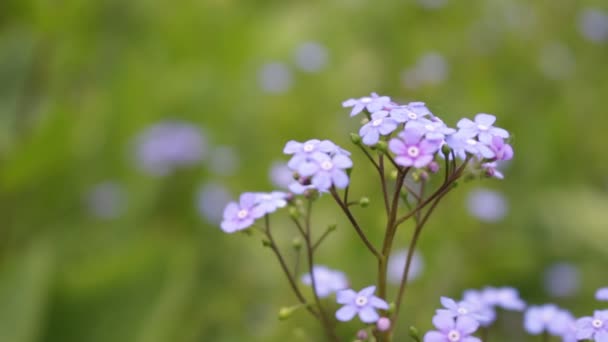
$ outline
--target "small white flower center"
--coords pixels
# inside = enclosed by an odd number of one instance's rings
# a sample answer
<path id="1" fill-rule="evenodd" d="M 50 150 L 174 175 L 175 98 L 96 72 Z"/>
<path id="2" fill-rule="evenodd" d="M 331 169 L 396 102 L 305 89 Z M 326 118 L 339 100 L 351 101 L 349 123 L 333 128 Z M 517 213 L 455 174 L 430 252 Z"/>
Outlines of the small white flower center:
<path id="1" fill-rule="evenodd" d="M 272 200 L 272 195 L 268 194 L 265 194 L 260 196 L 260 199 L 264 201 L 268 201 Z"/>
<path id="2" fill-rule="evenodd" d="M 304 151 L 306 152 L 310 152 L 314 150 L 314 145 L 312 144 L 305 144 L 303 148 Z"/>
<path id="3" fill-rule="evenodd" d="M 425 126 L 425 130 L 426 129 L 429 131 L 434 131 L 435 129 L 436 128 L 432 125 L 428 124 Z"/>
<path id="4" fill-rule="evenodd" d="M 447 336 L 449 341 L 454 342 L 460 341 L 461 335 L 459 331 L 455 330 L 451 330 L 448 334 Z"/>
<path id="5" fill-rule="evenodd" d="M 604 324 L 602 323 L 604 322 L 598 319 L 594 319 L 592 322 L 592 326 L 597 329 L 602 328 Z"/>
<path id="6" fill-rule="evenodd" d="M 485 131 L 489 129 L 489 127 L 485 125 L 479 124 L 477 126 L 479 130 Z"/>
<path id="7" fill-rule="evenodd" d="M 370 103 L 372 102 L 372 98 L 368 97 L 363 97 L 365 98 L 361 98 L 360 101 L 362 103 Z"/>
<path id="8" fill-rule="evenodd" d="M 407 113 L 409 118 L 413 120 L 416 120 L 418 118 L 417 114 L 411 111 L 407 111 L 409 112 Z"/>
<path id="9" fill-rule="evenodd" d="M 320 164 L 322 165 L 320 165 L 323 170 L 331 170 L 333 167 L 333 163 L 330 161 L 325 161 Z"/>
<path id="10" fill-rule="evenodd" d="M 248 215 L 248 210 L 244 209 L 242 209 L 237 213 L 237 217 L 240 219 L 243 219 L 247 217 Z"/>
<path id="11" fill-rule="evenodd" d="M 415 146 L 412 146 L 407 149 L 407 151 L 408 155 L 412 157 L 417 157 L 420 153 L 420 152 L 419 148 Z"/>
<path id="12" fill-rule="evenodd" d="M 363 296 L 358 296 L 355 300 L 356 305 L 361 306 L 365 306 L 368 302 L 368 301 L 367 297 Z"/>
<path id="13" fill-rule="evenodd" d="M 464 315 L 468 314 L 468 310 L 466 308 L 460 307 L 457 310 L 458 314 L 463 315 Z"/>
<path id="14" fill-rule="evenodd" d="M 473 146 L 477 144 L 477 141 L 473 139 L 468 139 L 467 138 L 466 143 L 469 145 Z"/>
<path id="15" fill-rule="evenodd" d="M 373 121 L 372 124 L 375 128 L 376 127 L 382 124 L 383 120 L 384 119 L 377 119 Z"/>

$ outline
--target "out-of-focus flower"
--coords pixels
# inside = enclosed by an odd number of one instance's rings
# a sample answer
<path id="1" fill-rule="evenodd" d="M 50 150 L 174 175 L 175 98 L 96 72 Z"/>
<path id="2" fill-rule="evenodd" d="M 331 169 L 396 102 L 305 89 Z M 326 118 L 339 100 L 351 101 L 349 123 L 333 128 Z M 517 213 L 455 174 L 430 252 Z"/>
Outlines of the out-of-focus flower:
<path id="1" fill-rule="evenodd" d="M 403 132 L 399 133 L 398 138 L 394 138 L 390 140 L 389 145 L 390 150 L 396 155 L 395 160 L 396 163 L 402 166 L 408 167 L 412 166 L 416 168 L 421 168 L 426 166 L 434 159 L 434 155 L 438 150 L 440 146 L 438 142 L 424 139 L 421 133 L 416 130 L 406 128 Z"/>
<path id="2" fill-rule="evenodd" d="M 358 99 L 349 99 L 343 102 L 342 105 L 345 108 L 352 107 L 350 115 L 351 117 L 357 115 L 365 109 L 370 113 L 373 113 L 380 110 L 384 110 L 393 106 L 390 97 L 386 96 L 380 96 L 375 93 L 371 93 L 371 96 L 367 97 L 362 97 Z"/>
<path id="3" fill-rule="evenodd" d="M 218 175 L 226 176 L 234 174 L 238 167 L 239 163 L 239 158 L 234 148 L 229 146 L 217 146 L 210 150 L 208 167 L 211 171 Z"/>
<path id="4" fill-rule="evenodd" d="M 438 315 L 447 315 L 453 318 L 461 316 L 467 316 L 472 318 L 478 321 L 484 321 L 489 318 L 484 315 L 483 308 L 479 303 L 471 301 L 463 301 L 457 302 L 451 298 L 445 297 L 441 297 L 440 300 L 445 309 L 438 309 L 437 312 Z"/>
<path id="5" fill-rule="evenodd" d="M 489 147 L 491 148 L 495 155 L 496 160 L 506 161 L 512 159 L 514 153 L 512 147 L 504 142 L 504 139 L 498 136 L 494 136 Z"/>
<path id="6" fill-rule="evenodd" d="M 257 195 L 253 193 L 244 193 L 240 196 L 239 203 L 231 202 L 225 208 L 221 225 L 222 230 L 227 233 L 233 233 L 250 227 L 255 221 L 257 219 L 261 217 L 265 214 L 264 210 L 256 205 Z"/>
<path id="7" fill-rule="evenodd" d="M 222 185 L 217 183 L 207 183 L 202 186 L 199 191 L 197 196 L 197 206 L 199 211 L 206 221 L 212 224 L 220 224 L 223 217 L 222 211 L 232 199 L 230 192 Z"/>
<path id="8" fill-rule="evenodd" d="M 357 314 L 362 322 L 367 323 L 374 323 L 379 320 L 380 316 L 376 311 L 377 309 L 388 310 L 389 306 L 387 302 L 380 298 L 374 295 L 376 288 L 375 286 L 369 286 L 356 293 L 353 289 L 342 290 L 337 293 L 337 303 L 345 305 L 336 312 L 336 318 L 342 322 L 349 321 Z"/>
<path id="9" fill-rule="evenodd" d="M 136 157 L 141 168 L 150 174 L 157 176 L 163 176 L 170 173 L 176 169 L 195 165 L 202 161 L 207 152 L 207 143 L 201 131 L 196 127 L 186 123 L 177 121 L 166 121 L 152 126 L 148 128 L 137 137 L 136 142 Z"/>
<path id="10" fill-rule="evenodd" d="M 402 81 L 404 86 L 410 89 L 414 89 L 428 85 L 432 86 L 439 85 L 447 79 L 449 72 L 449 65 L 445 57 L 439 53 L 435 52 L 430 52 L 421 56 L 418 60 L 415 65 L 402 72 Z"/>
<path id="11" fill-rule="evenodd" d="M 274 94 L 281 94 L 290 90 L 293 82 L 293 76 L 291 71 L 284 63 L 276 62 L 272 62 L 266 64 L 261 67 L 258 73 L 258 81 L 259 85 L 264 92 Z"/>
<path id="12" fill-rule="evenodd" d="M 397 122 L 387 115 L 390 114 L 386 111 L 378 111 L 371 114 L 371 121 L 364 125 L 360 130 L 359 134 L 362 138 L 363 143 L 370 146 L 375 144 L 379 142 L 380 135 L 390 135 L 397 127 Z"/>
<path id="13" fill-rule="evenodd" d="M 490 326 L 494 322 L 496 318 L 496 311 L 493 306 L 485 301 L 482 291 L 474 290 L 466 290 L 463 295 L 463 300 L 476 306 L 481 314 L 481 316 L 477 318 L 481 326 L 486 327 Z"/>
<path id="14" fill-rule="evenodd" d="M 269 214 L 275 212 L 277 209 L 285 207 L 287 204 L 287 193 L 276 191 L 268 193 L 256 193 L 255 204 L 259 210 L 263 210 L 264 214 Z"/>
<path id="15" fill-rule="evenodd" d="M 94 186 L 87 195 L 86 202 L 88 209 L 95 217 L 106 220 L 117 218 L 124 211 L 126 203 L 125 194 L 121 185 L 112 181 L 105 181 Z"/>
<path id="16" fill-rule="evenodd" d="M 511 287 L 504 287 L 496 288 L 492 287 L 488 287 L 483 289 L 482 294 L 484 301 L 490 305 L 496 306 L 507 310 L 520 311 L 524 309 L 526 305 L 524 301 L 520 298 L 517 290 Z"/>
<path id="17" fill-rule="evenodd" d="M 601 342 L 608 341 L 608 310 L 598 310 L 594 312 L 593 317 L 585 317 L 579 318 L 576 322 L 576 336 L 579 340 L 588 339 L 592 339 Z"/>
<path id="18" fill-rule="evenodd" d="M 547 268 L 544 273 L 544 286 L 547 292 L 553 296 L 560 297 L 565 297 L 570 296 L 576 293 L 580 286 L 580 275 L 578 270 L 573 264 L 561 262 L 562 263 L 555 263 Z"/>
<path id="19" fill-rule="evenodd" d="M 539 57 L 538 63 L 540 71 L 549 79 L 554 80 L 563 80 L 568 78 L 572 75 L 574 70 L 575 70 L 576 64 L 575 58 L 571 50 L 565 45 L 559 42 L 552 42 L 542 47 Z"/>
<path id="20" fill-rule="evenodd" d="M 479 323 L 473 318 L 465 316 L 460 316 L 455 319 L 448 315 L 438 314 L 433 317 L 433 323 L 437 329 L 436 331 L 430 331 L 425 334 L 424 338 L 424 342 L 481 342 L 481 340 L 471 335 L 478 329 Z"/>
<path id="21" fill-rule="evenodd" d="M 527 309 L 524 316 L 524 327 L 527 332 L 531 334 L 536 335 L 546 332 L 555 336 L 561 336 L 567 332 L 570 328 L 569 324 L 571 321 L 571 315 L 566 311 L 559 309 L 556 305 L 550 304 L 546 304 L 541 306 L 532 306 Z"/>
<path id="22" fill-rule="evenodd" d="M 387 268 L 388 278 L 389 282 L 398 285 L 400 284 L 402 278 L 407 256 L 407 249 L 403 249 L 395 252 L 390 255 Z M 419 253 L 415 251 L 412 257 L 411 263 L 408 276 L 408 282 L 413 281 L 419 277 L 422 272 L 423 268 L 423 262 L 422 258 Z"/>
<path id="23" fill-rule="evenodd" d="M 478 189 L 473 190 L 468 194 L 467 201 L 467 208 L 470 214 L 482 221 L 487 222 L 498 222 L 504 218 L 508 211 L 508 204 L 503 195 L 499 192 L 487 189 L 478 188 Z"/>
<path id="24" fill-rule="evenodd" d="M 389 318 L 385 317 L 380 317 L 376 323 L 376 326 L 378 330 L 384 332 L 384 331 L 388 331 L 391 327 L 391 322 Z"/>
<path id="25" fill-rule="evenodd" d="M 315 278 L 316 292 L 320 298 L 325 298 L 338 291 L 348 288 L 348 279 L 344 273 L 321 265 L 315 265 L 313 268 L 313 273 Z M 301 279 L 303 283 L 309 286 L 312 286 L 312 279 L 310 273 L 308 273 L 303 275 Z"/>
<path id="26" fill-rule="evenodd" d="M 322 45 L 316 42 L 306 42 L 301 44 L 296 48 L 295 55 L 295 63 L 297 67 L 306 72 L 315 72 L 319 71 L 325 67 L 327 63 L 328 57 L 328 53 L 326 48 Z"/>
<path id="27" fill-rule="evenodd" d="M 595 43 L 603 43 L 608 41 L 608 13 L 594 8 L 585 8 L 581 13 L 579 19 L 579 29 L 584 38 Z"/>
<path id="28" fill-rule="evenodd" d="M 492 137 L 497 136 L 505 139 L 509 137 L 509 132 L 503 129 L 493 126 L 496 120 L 495 116 L 490 114 L 480 113 L 475 116 L 474 121 L 467 118 L 463 118 L 457 123 L 457 127 L 460 128 L 459 133 L 469 138 L 478 137 L 479 141 L 487 145 L 492 144 Z"/>
<path id="29" fill-rule="evenodd" d="M 595 297 L 597 300 L 602 301 L 608 301 L 608 287 L 604 287 L 606 288 L 601 288 L 597 290 Z"/>
<path id="30" fill-rule="evenodd" d="M 280 162 L 274 162 L 271 166 L 269 176 L 271 182 L 275 187 L 280 188 L 287 189 L 293 181 L 293 171 L 289 169 L 286 163 Z"/>
<path id="31" fill-rule="evenodd" d="M 481 168 L 487 177 L 500 179 L 504 179 L 504 175 L 502 173 L 498 168 L 498 163 L 496 162 L 490 162 L 486 163 L 481 163 Z"/>
<path id="32" fill-rule="evenodd" d="M 435 10 L 443 7 L 447 4 L 447 0 L 418 0 L 418 4 L 423 7 L 427 9 Z"/>

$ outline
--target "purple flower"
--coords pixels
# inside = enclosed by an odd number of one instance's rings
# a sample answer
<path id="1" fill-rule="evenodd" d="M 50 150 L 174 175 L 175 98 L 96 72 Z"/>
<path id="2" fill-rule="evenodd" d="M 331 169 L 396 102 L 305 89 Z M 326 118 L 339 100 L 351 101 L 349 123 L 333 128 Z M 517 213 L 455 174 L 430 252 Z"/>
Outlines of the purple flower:
<path id="1" fill-rule="evenodd" d="M 360 130 L 359 134 L 362 138 L 363 143 L 369 146 L 374 145 L 379 141 L 380 135 L 388 135 L 392 133 L 397 127 L 397 122 L 388 116 L 388 111 L 378 111 L 371 114 L 371 121 L 364 125 Z"/>
<path id="2" fill-rule="evenodd" d="M 390 309 L 388 303 L 379 297 L 373 295 L 376 288 L 375 286 L 369 286 L 356 293 L 353 289 L 342 290 L 337 293 L 337 303 L 345 305 L 336 312 L 336 318 L 339 320 L 344 322 L 349 321 L 357 314 L 362 322 L 367 323 L 375 323 L 380 317 L 376 310 L 377 309 L 386 310 Z"/>
<path id="3" fill-rule="evenodd" d="M 222 230 L 227 233 L 233 233 L 248 228 L 253 224 L 255 220 L 263 216 L 265 213 L 263 209 L 256 206 L 257 195 L 253 193 L 243 193 L 240 197 L 239 203 L 231 202 L 227 205 L 224 211 L 223 220 L 221 223 Z"/>
<path id="4" fill-rule="evenodd" d="M 200 130 L 189 124 L 177 121 L 174 122 L 168 121 L 151 126 L 139 135 L 136 140 L 136 156 L 141 168 L 150 174 L 157 176 L 163 176 L 172 172 L 176 169 L 194 165 L 201 161 L 205 157 L 207 150 L 207 144 Z"/>
<path id="5" fill-rule="evenodd" d="M 293 155 L 287 165 L 291 169 L 298 172 L 301 165 L 309 162 L 312 155 L 318 152 L 329 153 L 336 153 L 338 150 L 337 146 L 332 142 L 328 140 L 311 139 L 303 143 L 292 141 L 287 142 L 283 151 L 284 154 Z"/>
<path id="6" fill-rule="evenodd" d="M 512 147 L 504 142 L 504 139 L 498 136 L 494 136 L 489 147 L 494 152 L 496 160 L 506 161 L 512 159 L 514 153 Z"/>
<path id="7" fill-rule="evenodd" d="M 316 292 L 320 298 L 325 298 L 335 292 L 348 288 L 348 279 L 344 273 L 321 265 L 315 265 L 313 268 L 313 274 L 315 278 Z M 312 279 L 310 273 L 303 275 L 301 280 L 305 284 L 311 286 L 312 284 Z"/>
<path id="8" fill-rule="evenodd" d="M 392 152 L 396 154 L 395 162 L 402 166 L 408 167 L 413 166 L 417 168 L 421 168 L 426 166 L 434 159 L 434 155 L 438 150 L 440 146 L 440 143 L 424 139 L 422 135 L 418 130 L 406 129 L 398 135 L 398 138 L 391 139 L 389 143 L 389 147 Z"/>
<path id="9" fill-rule="evenodd" d="M 376 324 L 376 328 L 380 331 L 384 332 L 389 330 L 391 326 L 391 322 L 389 318 L 385 317 L 380 317 L 382 318 L 379 318 Z"/>
<path id="10" fill-rule="evenodd" d="M 524 301 L 520 298 L 517 290 L 513 288 L 509 287 L 493 288 L 495 287 L 487 287 L 482 291 L 482 295 L 484 299 L 484 301 L 490 305 L 500 307 L 507 310 L 520 311 L 524 309 L 526 305 Z"/>
<path id="11" fill-rule="evenodd" d="M 349 99 L 343 102 L 342 105 L 345 108 L 349 107 L 353 107 L 350 115 L 351 117 L 357 115 L 365 109 L 370 113 L 373 113 L 377 111 L 392 107 L 393 105 L 389 96 L 380 96 L 375 93 L 371 93 L 371 97 L 364 97 L 357 99 Z"/>
<path id="12" fill-rule="evenodd" d="M 222 211 L 232 199 L 230 192 L 223 185 L 216 183 L 208 183 L 201 186 L 197 196 L 197 206 L 200 213 L 206 221 L 215 225 L 219 225 L 223 218 Z"/>
<path id="13" fill-rule="evenodd" d="M 479 188 L 471 191 L 467 197 L 467 207 L 468 211 L 471 215 L 484 222 L 497 222 L 503 219 L 507 214 L 509 209 L 508 203 L 504 195 L 497 191 L 487 189 Z"/>
<path id="14" fill-rule="evenodd" d="M 453 149 L 455 155 L 459 158 L 463 160 L 466 158 L 466 154 L 468 153 L 473 155 L 480 159 L 486 158 L 490 159 L 495 157 L 495 153 L 493 152 L 491 148 L 481 143 L 473 138 L 466 135 L 460 131 L 456 133 L 447 137 L 445 141 L 451 149 Z"/>
<path id="15" fill-rule="evenodd" d="M 311 177 L 311 183 L 318 191 L 327 191 L 333 186 L 340 188 L 344 188 L 349 184 L 349 179 L 345 170 L 351 168 L 353 164 L 350 158 L 341 154 L 337 154 L 332 157 L 323 153 L 317 153 L 311 156 L 311 160 L 300 167 L 299 172 L 302 177 Z"/>
<path id="16" fill-rule="evenodd" d="M 532 306 L 527 309 L 524 316 L 524 327 L 527 332 L 534 335 L 538 335 L 545 331 L 551 334 L 551 335 L 560 336 L 564 335 L 570 329 L 571 315 L 566 311 L 560 309 L 556 306 L 552 304 L 546 304 L 541 306 Z"/>
<path id="17" fill-rule="evenodd" d="M 269 214 L 275 212 L 279 208 L 284 208 L 287 204 L 287 193 L 276 191 L 269 193 L 256 193 L 255 204 L 257 206 L 257 210 L 260 210 L 264 212 L 264 214 Z"/>
<path id="18" fill-rule="evenodd" d="M 544 286 L 547 292 L 553 296 L 558 297 L 566 297 L 574 295 L 578 290 L 580 286 L 580 273 L 576 266 L 570 263 L 564 262 L 560 262 L 552 265 L 547 268 L 544 273 Z"/>
<path id="19" fill-rule="evenodd" d="M 463 297 L 464 301 L 471 303 L 478 307 L 482 317 L 479 317 L 478 320 L 481 326 L 487 327 L 491 325 L 495 321 L 496 317 L 496 311 L 492 305 L 487 303 L 484 299 L 483 293 L 481 291 L 473 290 L 468 290 L 464 292 Z"/>
<path id="20" fill-rule="evenodd" d="M 497 136 L 505 139 L 509 137 L 509 133 L 505 130 L 501 128 L 493 127 L 493 125 L 496 120 L 496 116 L 482 113 L 475 116 L 474 122 L 466 118 L 461 119 L 457 124 L 460 129 L 460 133 L 465 136 L 471 138 L 477 136 L 480 142 L 488 145 L 492 143 L 492 137 Z"/>
<path id="21" fill-rule="evenodd" d="M 390 116 L 397 122 L 401 123 L 415 121 L 420 120 L 427 116 L 432 115 L 430 111 L 423 102 L 411 102 L 407 105 L 404 105 L 393 108 L 390 112 Z"/>
<path id="22" fill-rule="evenodd" d="M 595 298 L 600 301 L 608 301 L 608 287 L 604 287 L 606 288 L 602 288 L 598 289 L 595 295 Z"/>
<path id="23" fill-rule="evenodd" d="M 387 268 L 388 278 L 389 282 L 398 285 L 400 284 L 402 278 L 407 256 L 408 250 L 406 249 L 394 252 L 390 255 Z M 408 283 L 415 280 L 421 275 L 424 265 L 422 258 L 419 253 L 415 251 L 412 257 L 408 277 Z"/>
<path id="24" fill-rule="evenodd" d="M 453 318 L 461 316 L 467 316 L 472 318 L 478 321 L 484 321 L 488 319 L 484 314 L 482 310 L 482 306 L 478 303 L 473 301 L 466 301 L 457 302 L 451 298 L 445 297 L 441 297 L 440 300 L 445 309 L 438 309 L 437 312 L 438 315 L 447 315 Z"/>
<path id="25" fill-rule="evenodd" d="M 596 341 L 603 342 L 608 341 L 608 310 L 598 310 L 594 312 L 594 317 L 582 317 L 576 321 L 576 336 L 579 340 L 586 339 L 592 339 Z"/>
<path id="26" fill-rule="evenodd" d="M 443 141 L 447 135 L 455 134 L 456 130 L 455 129 L 447 127 L 442 121 L 438 119 L 435 121 L 424 119 L 416 121 L 410 121 L 406 123 L 406 128 L 415 129 L 421 132 L 427 138 L 425 139 Z"/>
<path id="27" fill-rule="evenodd" d="M 495 162 L 489 162 L 487 163 L 482 163 L 481 166 L 482 169 L 488 177 L 500 179 L 504 179 L 504 175 L 498 169 L 498 164 Z"/>
<path id="28" fill-rule="evenodd" d="M 455 319 L 448 315 L 437 314 L 433 318 L 433 323 L 438 330 L 436 331 L 430 331 L 425 334 L 424 338 L 424 342 L 482 342 L 478 337 L 470 336 L 479 328 L 479 323 L 473 318 L 465 316 L 460 316 Z"/>
<path id="29" fill-rule="evenodd" d="M 288 188 L 291 183 L 292 183 L 293 179 L 293 171 L 289 169 L 289 168 L 285 163 L 281 162 L 274 162 L 270 169 L 269 177 L 273 185 L 279 188 Z"/>
<path id="30" fill-rule="evenodd" d="M 105 181 L 94 186 L 88 194 L 86 200 L 89 211 L 97 218 L 106 220 L 118 218 L 124 210 L 126 197 L 122 186 L 119 184 L 112 181 Z"/>
<path id="31" fill-rule="evenodd" d="M 599 9 L 593 8 L 586 8 L 579 14 L 579 29 L 584 38 L 594 43 L 603 43 L 608 41 L 608 13 Z"/>

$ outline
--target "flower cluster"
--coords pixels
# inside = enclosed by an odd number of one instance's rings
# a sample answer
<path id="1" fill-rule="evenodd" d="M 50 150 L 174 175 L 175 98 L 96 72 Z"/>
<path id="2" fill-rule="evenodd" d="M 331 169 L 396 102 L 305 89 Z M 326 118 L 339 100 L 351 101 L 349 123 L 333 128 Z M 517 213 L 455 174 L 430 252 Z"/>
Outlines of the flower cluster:
<path id="1" fill-rule="evenodd" d="M 222 230 L 228 233 L 231 233 L 245 229 L 251 226 L 257 219 L 274 212 L 279 208 L 284 208 L 287 204 L 288 194 L 276 191 L 269 193 L 243 193 L 240 197 L 239 202 L 230 202 L 225 208 L 221 225 Z"/>

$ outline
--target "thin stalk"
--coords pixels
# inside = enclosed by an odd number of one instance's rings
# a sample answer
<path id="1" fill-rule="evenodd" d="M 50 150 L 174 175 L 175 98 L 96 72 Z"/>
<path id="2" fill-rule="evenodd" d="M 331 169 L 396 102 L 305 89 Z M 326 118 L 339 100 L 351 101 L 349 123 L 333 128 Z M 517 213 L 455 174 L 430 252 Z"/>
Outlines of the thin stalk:
<path id="1" fill-rule="evenodd" d="M 381 183 L 383 198 L 386 214 L 388 215 L 390 210 L 389 207 L 388 194 L 386 180 L 383 154 L 380 154 L 379 159 L 378 166 L 379 164 L 378 170 L 379 176 L 380 174 Z"/>

